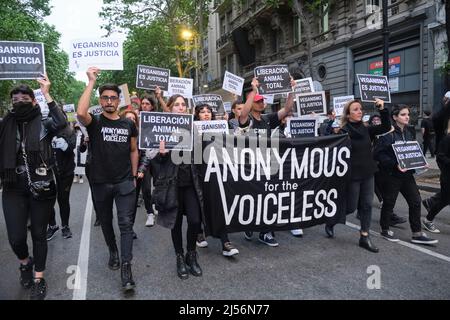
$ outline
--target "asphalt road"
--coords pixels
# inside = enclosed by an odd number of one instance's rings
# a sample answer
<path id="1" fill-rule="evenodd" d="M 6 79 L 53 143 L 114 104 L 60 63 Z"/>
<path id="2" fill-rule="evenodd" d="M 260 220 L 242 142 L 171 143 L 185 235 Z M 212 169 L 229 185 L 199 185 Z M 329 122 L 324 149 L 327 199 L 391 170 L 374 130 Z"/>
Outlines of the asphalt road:
<path id="1" fill-rule="evenodd" d="M 416 246 L 409 243 L 411 234 L 408 223 L 393 229 L 404 243 L 391 243 L 374 234 L 372 238 L 381 251 L 376 255 L 358 247 L 358 232 L 350 225 L 338 225 L 335 229 L 336 239 L 326 239 L 322 225 L 307 229 L 303 238 L 295 238 L 288 232 L 276 232 L 280 247 L 272 248 L 258 242 L 256 238 L 247 242 L 241 233 L 231 234 L 230 238 L 241 253 L 233 258 L 222 257 L 220 240 L 208 238 L 209 248 L 199 248 L 199 262 L 203 269 L 204 275 L 198 278 L 192 276 L 187 280 L 181 280 L 177 277 L 175 256 L 170 237 L 170 231 L 156 225 L 150 229 L 144 226 L 146 215 L 141 207 L 138 212 L 135 230 L 138 236 L 134 246 L 133 274 L 137 287 L 134 295 L 124 296 L 120 289 L 120 271 L 112 271 L 107 268 L 108 253 L 100 228 L 93 227 L 94 217 L 89 210 L 88 195 L 88 184 L 73 185 L 71 196 L 72 211 L 70 225 L 74 235 L 72 239 L 63 239 L 60 232 L 49 243 L 46 277 L 49 286 L 47 299 L 58 300 L 85 299 L 105 300 L 110 299 L 191 300 L 302 299 L 339 300 L 360 299 L 450 299 L 450 207 L 445 208 L 435 221 L 442 234 L 432 235 L 440 241 L 436 246 Z M 0 217 L 0 299 L 28 299 L 28 292 L 19 286 L 18 262 L 9 245 L 3 215 Z M 79 258 L 88 266 L 81 268 L 81 274 L 86 275 L 86 281 L 73 284 Z M 379 208 L 375 199 L 373 212 L 372 231 L 379 232 Z M 395 212 L 406 217 L 408 210 L 404 199 L 400 196 Z M 90 229 L 84 229 L 84 237 L 89 240 L 88 245 L 80 246 L 85 216 Z M 349 215 L 349 222 L 358 225 L 358 220 Z M 368 282 L 374 284 L 375 288 L 368 288 Z M 422 192 L 422 196 L 429 196 L 428 192 Z"/>

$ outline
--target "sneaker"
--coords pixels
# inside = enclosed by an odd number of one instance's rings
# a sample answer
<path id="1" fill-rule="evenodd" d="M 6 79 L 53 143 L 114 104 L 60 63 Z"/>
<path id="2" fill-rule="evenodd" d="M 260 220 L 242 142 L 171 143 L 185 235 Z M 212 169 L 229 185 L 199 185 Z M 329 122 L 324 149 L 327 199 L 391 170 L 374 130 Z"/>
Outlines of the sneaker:
<path id="1" fill-rule="evenodd" d="M 438 243 L 438 240 L 434 239 L 428 238 L 425 233 L 423 233 L 419 236 L 413 236 L 411 240 L 412 243 L 421 244 L 425 244 L 427 245 L 434 244 Z"/>
<path id="2" fill-rule="evenodd" d="M 63 228 L 62 226 L 62 235 L 64 239 L 72 238 L 72 233 L 69 227 L 68 226 L 64 226 Z"/>
<path id="3" fill-rule="evenodd" d="M 30 296 L 30 300 L 43 300 L 46 296 L 47 289 L 47 285 L 45 279 L 41 278 L 39 278 L 34 280 L 32 285 L 31 288 Z"/>
<path id="4" fill-rule="evenodd" d="M 155 214 L 152 213 L 148 214 L 148 215 L 145 225 L 146 227 L 150 227 L 154 226 L 154 215 Z"/>
<path id="5" fill-rule="evenodd" d="M 430 211 L 431 205 L 430 201 L 431 203 L 431 199 L 429 198 L 422 200 L 422 203 L 425 208 L 427 211 L 428 214 Z"/>
<path id="6" fill-rule="evenodd" d="M 268 245 L 272 247 L 275 247 L 279 245 L 278 243 L 273 236 L 271 232 L 267 232 L 269 233 L 260 233 L 259 238 L 258 240 L 263 243 Z"/>
<path id="7" fill-rule="evenodd" d="M 234 247 L 234 246 L 231 242 L 227 242 L 223 244 L 222 249 L 222 254 L 227 257 L 230 257 L 234 255 L 239 254 L 239 253 L 238 249 Z"/>
<path id="8" fill-rule="evenodd" d="M 20 269 L 20 284 L 26 289 L 30 289 L 33 284 L 33 267 L 34 263 L 32 257 L 29 257 L 29 261 L 26 265 L 20 264 L 19 271 Z"/>
<path id="9" fill-rule="evenodd" d="M 301 229 L 292 229 L 294 230 L 290 230 L 291 234 L 295 237 L 302 237 L 303 235 L 303 230 Z"/>
<path id="10" fill-rule="evenodd" d="M 84 182 L 83 178 L 80 178 L 79 180 L 79 184 L 83 184 Z"/>
<path id="11" fill-rule="evenodd" d="M 381 235 L 383 238 L 389 241 L 394 242 L 399 242 L 400 240 L 396 237 L 394 236 L 394 232 L 390 230 L 382 230 Z"/>
<path id="12" fill-rule="evenodd" d="M 56 233 L 59 229 L 59 227 L 57 226 L 49 226 L 47 230 L 47 241 L 49 241 L 54 237 Z"/>
<path id="13" fill-rule="evenodd" d="M 407 220 L 403 217 L 399 216 L 394 213 L 393 213 L 391 217 L 390 224 L 388 225 L 392 226 L 396 226 L 394 225 L 405 223 Z"/>
<path id="14" fill-rule="evenodd" d="M 423 218 L 422 221 L 422 226 L 428 231 L 432 233 L 440 233 L 440 230 L 436 228 L 433 222 L 434 221 L 429 221 L 425 218 Z"/>
<path id="15" fill-rule="evenodd" d="M 253 232 L 251 231 L 245 231 L 244 234 L 244 238 L 249 241 L 251 241 L 253 234 Z"/>
<path id="16" fill-rule="evenodd" d="M 208 244 L 203 234 L 203 233 L 199 234 L 198 234 L 196 242 L 196 245 L 201 248 L 204 248 L 208 246 Z"/>
<path id="17" fill-rule="evenodd" d="M 78 180 L 78 176 L 75 176 L 73 180 L 73 183 L 78 183 L 79 179 Z"/>

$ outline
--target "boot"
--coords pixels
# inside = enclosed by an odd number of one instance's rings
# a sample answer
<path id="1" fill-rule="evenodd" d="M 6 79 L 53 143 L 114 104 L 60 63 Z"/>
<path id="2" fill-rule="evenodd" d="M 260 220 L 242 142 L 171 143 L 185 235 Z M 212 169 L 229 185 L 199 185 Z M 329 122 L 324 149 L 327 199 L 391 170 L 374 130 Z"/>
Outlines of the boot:
<path id="1" fill-rule="evenodd" d="M 189 275 L 188 276 L 188 272 L 184 259 L 184 255 L 182 254 L 178 254 L 176 255 L 177 259 L 177 273 L 179 278 L 182 279 L 187 279 Z"/>
<path id="2" fill-rule="evenodd" d="M 202 276 L 202 270 L 197 261 L 197 252 L 195 251 L 188 251 L 186 255 L 186 264 L 189 268 L 190 271 L 192 275 L 197 276 Z"/>
<path id="3" fill-rule="evenodd" d="M 131 263 L 127 262 L 126 262 L 122 264 L 121 269 L 121 274 L 122 288 L 124 292 L 130 290 L 134 290 L 135 286 L 135 283 L 132 277 L 131 267 Z"/>
<path id="4" fill-rule="evenodd" d="M 31 288 L 33 284 L 33 265 L 34 265 L 32 257 L 29 257 L 29 261 L 28 261 L 27 265 L 22 265 L 21 263 L 19 268 L 20 272 L 20 282 L 22 286 L 23 287 L 27 289 Z"/>
<path id="5" fill-rule="evenodd" d="M 377 253 L 379 250 L 371 241 L 368 235 L 366 236 L 361 235 L 360 238 L 359 242 L 359 246 L 366 249 L 371 252 Z"/>
<path id="6" fill-rule="evenodd" d="M 110 255 L 108 265 L 111 270 L 118 270 L 120 267 L 120 262 L 118 249 L 116 244 L 113 244 L 115 245 L 109 247 L 109 251 Z"/>
<path id="7" fill-rule="evenodd" d="M 325 231 L 327 235 L 328 238 L 334 238 L 334 225 L 330 225 L 326 224 L 325 227 Z"/>

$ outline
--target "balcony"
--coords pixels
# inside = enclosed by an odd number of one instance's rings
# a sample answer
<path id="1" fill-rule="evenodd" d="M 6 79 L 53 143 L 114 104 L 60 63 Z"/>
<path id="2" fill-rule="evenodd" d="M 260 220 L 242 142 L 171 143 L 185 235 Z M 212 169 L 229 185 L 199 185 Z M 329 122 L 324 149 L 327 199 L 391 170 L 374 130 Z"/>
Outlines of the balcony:
<path id="1" fill-rule="evenodd" d="M 229 54 L 230 53 L 232 53 L 233 49 L 233 44 L 231 40 L 231 34 L 228 32 L 224 34 L 216 41 L 216 48 L 217 52 Z"/>

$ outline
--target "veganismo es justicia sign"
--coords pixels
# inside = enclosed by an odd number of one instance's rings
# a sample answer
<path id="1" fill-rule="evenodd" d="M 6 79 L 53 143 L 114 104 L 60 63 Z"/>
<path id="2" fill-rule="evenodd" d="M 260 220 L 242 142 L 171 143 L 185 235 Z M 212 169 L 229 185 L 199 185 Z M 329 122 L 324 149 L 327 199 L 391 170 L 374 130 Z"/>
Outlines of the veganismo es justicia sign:
<path id="1" fill-rule="evenodd" d="M 399 165 L 401 169 L 405 169 L 410 170 L 423 168 L 427 166 L 427 163 L 421 148 L 417 141 L 412 141 L 404 142 L 403 141 L 391 145 L 393 149 Z"/>
<path id="2" fill-rule="evenodd" d="M 320 137 L 313 140 L 297 139 L 270 139 L 228 135 L 216 138 L 211 142 L 205 143 L 203 168 L 204 176 L 203 192 L 205 203 L 207 233 L 218 237 L 224 228 L 228 233 L 247 231 L 284 230 L 309 227 L 329 221 L 336 222 L 345 214 L 346 186 L 349 177 L 350 151 L 350 141 L 347 135 Z M 227 139 L 226 145 L 222 139 Z"/>
<path id="3" fill-rule="evenodd" d="M 45 64 L 44 47 L 43 43 L 33 42 L 11 41 L 0 41 L 0 80 L 29 79 L 35 79 L 41 77 L 45 72 Z"/>
<path id="4" fill-rule="evenodd" d="M 69 71 L 74 72 L 84 71 L 91 67 L 97 67 L 101 70 L 123 70 L 123 53 L 122 40 L 111 38 L 102 38 L 98 39 L 78 39 L 72 41 L 69 54 Z"/>

